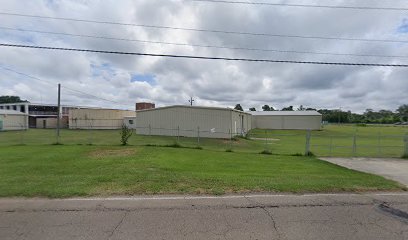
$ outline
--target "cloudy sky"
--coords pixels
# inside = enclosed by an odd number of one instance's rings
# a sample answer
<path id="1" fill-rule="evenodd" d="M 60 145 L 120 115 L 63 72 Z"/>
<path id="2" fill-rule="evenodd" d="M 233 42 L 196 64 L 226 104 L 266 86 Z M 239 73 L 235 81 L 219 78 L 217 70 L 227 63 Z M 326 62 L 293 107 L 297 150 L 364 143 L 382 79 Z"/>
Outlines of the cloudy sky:
<path id="1" fill-rule="evenodd" d="M 366 63 L 408 64 L 408 31 L 408 12 L 403 11 L 336 9 L 233 4 L 179 0 L 32 0 L 28 1 L 0 0 L 0 43 L 7 43 L 117 51 L 219 57 L 232 57 L 262 59 Z M 338 108 L 360 112 L 367 108 L 395 110 L 400 104 L 408 104 L 408 68 L 335 66 L 277 63 L 238 62 L 217 60 L 172 59 L 168 58 L 41 50 L 0 47 L 0 95 L 17 95 L 32 102 L 56 103 L 57 82 L 63 85 L 62 104 L 133 109 L 136 101 L 153 101 L 159 106 L 174 104 L 187 104 L 190 96 L 194 97 L 197 105 L 232 107 L 239 102 L 245 109 L 255 107 L 259 110 L 264 103 L 279 109 L 290 105 L 320 108 Z M 340 0 L 336 1 L 320 0 L 262 0 L 262 2 L 279 3 L 408 8 L 405 0 Z M 176 28 L 205 29 L 210 30 L 337 38 L 378 39 L 396 40 L 401 42 L 335 40 L 220 33 L 204 31 L 191 31 L 163 28 L 142 27 L 133 25 L 165 26 Z M 5 15 L 4 13 L 13 13 L 108 22 L 129 23 L 128 25 L 106 24 Z M 30 78 L 7 69 L 27 74 L 42 80 Z M 72 91 L 68 88 L 91 94 L 98 98 Z M 378 55 L 374 56 L 358 56 L 354 55 Z"/>

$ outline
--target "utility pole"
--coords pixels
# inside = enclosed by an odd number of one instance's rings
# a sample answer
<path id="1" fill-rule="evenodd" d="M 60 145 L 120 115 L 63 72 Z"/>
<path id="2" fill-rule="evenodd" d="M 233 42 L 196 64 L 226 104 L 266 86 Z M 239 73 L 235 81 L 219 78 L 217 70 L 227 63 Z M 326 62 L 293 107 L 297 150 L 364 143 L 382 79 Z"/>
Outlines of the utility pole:
<path id="1" fill-rule="evenodd" d="M 192 107 L 194 101 L 195 101 L 191 96 L 189 101 L 188 99 L 188 101 Z"/>
<path id="2" fill-rule="evenodd" d="M 57 114 L 58 114 L 57 119 L 57 126 L 56 130 L 57 134 L 57 144 L 59 143 L 60 131 L 60 125 L 61 109 L 60 103 L 61 89 L 61 85 L 59 82 L 58 87 L 58 102 L 57 107 L 58 105 Z"/>

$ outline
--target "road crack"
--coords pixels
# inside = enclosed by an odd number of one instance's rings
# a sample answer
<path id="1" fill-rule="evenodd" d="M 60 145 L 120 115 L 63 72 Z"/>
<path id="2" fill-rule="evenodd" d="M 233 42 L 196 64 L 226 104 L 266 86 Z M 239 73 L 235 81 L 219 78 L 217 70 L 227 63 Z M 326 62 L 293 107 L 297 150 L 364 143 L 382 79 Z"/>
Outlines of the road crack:
<path id="1" fill-rule="evenodd" d="M 111 239 L 111 238 L 117 230 L 122 224 L 124 220 L 128 213 L 129 212 L 125 212 L 122 218 L 121 219 L 111 232 L 108 237 L 108 240 Z"/>

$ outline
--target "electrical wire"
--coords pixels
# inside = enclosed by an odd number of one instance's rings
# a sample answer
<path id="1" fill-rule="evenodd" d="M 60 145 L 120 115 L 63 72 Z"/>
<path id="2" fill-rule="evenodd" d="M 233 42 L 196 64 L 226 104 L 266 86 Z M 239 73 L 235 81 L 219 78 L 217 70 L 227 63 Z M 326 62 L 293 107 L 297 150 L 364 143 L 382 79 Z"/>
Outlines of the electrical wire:
<path id="1" fill-rule="evenodd" d="M 33 45 L 12 44 L 4 43 L 0 43 L 0 46 L 5 47 L 28 48 L 33 49 L 52 50 L 67 51 L 84 52 L 101 53 L 108 54 L 125 55 L 144 56 L 157 57 L 178 58 L 191 59 L 214 60 L 236 61 L 253 62 L 282 63 L 301 64 L 328 65 L 355 66 L 365 66 L 388 67 L 408 67 L 408 64 L 395 64 L 373 63 L 363 63 L 341 62 L 308 61 L 288 60 L 261 59 L 245 58 L 212 57 L 204 56 L 181 55 L 163 54 L 132 52 L 104 50 L 83 49 L 77 48 L 53 47 Z"/>
<path id="2" fill-rule="evenodd" d="M 237 47 L 220 46 L 210 45 L 191 44 L 185 43 L 166 42 L 162 41 L 153 41 L 136 39 L 120 38 L 101 36 L 88 35 L 68 33 L 58 32 L 45 31 L 16 28 L 4 27 L 0 26 L 0 29 L 14 31 L 29 32 L 41 34 L 59 35 L 64 36 L 75 37 L 88 38 L 108 40 L 114 40 L 132 42 L 146 43 L 157 44 L 194 47 L 205 48 L 225 49 L 236 50 L 252 51 L 267 52 L 289 53 L 302 54 L 326 55 L 341 56 L 369 57 L 394 58 L 408 58 L 408 56 L 398 55 L 388 55 L 366 54 L 338 53 L 328 52 L 299 51 L 293 50 L 264 49 L 255 48 Z"/>
<path id="3" fill-rule="evenodd" d="M 13 72 L 20 75 L 36 80 L 41 82 L 49 84 L 55 86 L 55 83 L 53 83 L 49 81 L 41 79 L 37 77 L 32 76 L 7 67 L 0 65 L 0 69 L 1 68 L 8 71 Z M 89 96 L 95 98 L 113 103 L 118 104 L 123 104 L 121 103 L 104 98 L 101 98 L 101 97 L 78 90 L 61 85 L 61 87 L 72 92 L 74 92 Z"/>
<path id="4" fill-rule="evenodd" d="M 5 12 L 0 12 L 0 15 L 34 18 L 43 19 L 60 20 L 65 21 L 80 22 L 100 24 L 117 25 L 124 26 L 141 27 L 159 29 L 180 30 L 184 31 L 205 32 L 226 34 L 241 35 L 264 37 L 294 38 L 305 39 L 333 40 L 344 41 L 353 41 L 372 42 L 395 43 L 408 43 L 408 40 L 379 39 L 355 38 L 334 37 L 320 36 L 295 35 L 285 34 L 262 33 L 252 32 L 228 31 L 222 30 L 203 29 L 195 28 L 176 27 L 168 26 L 151 25 L 143 24 L 128 23 L 108 21 L 102 21 L 82 19 L 71 18 L 57 17 L 34 15 L 24 14 Z"/>
<path id="5" fill-rule="evenodd" d="M 395 11 L 407 11 L 408 9 L 408 8 L 392 7 L 379 7 L 359 6 L 355 6 L 333 5 L 319 5 L 301 4 L 279 3 L 260 2 L 238 1 L 216 0 L 185 0 L 183 1 L 200 2 L 218 3 L 231 4 L 235 4 L 256 5 L 272 6 L 285 7 L 294 7 L 315 8 L 337 9 L 342 9 L 363 10 L 374 10 Z"/>

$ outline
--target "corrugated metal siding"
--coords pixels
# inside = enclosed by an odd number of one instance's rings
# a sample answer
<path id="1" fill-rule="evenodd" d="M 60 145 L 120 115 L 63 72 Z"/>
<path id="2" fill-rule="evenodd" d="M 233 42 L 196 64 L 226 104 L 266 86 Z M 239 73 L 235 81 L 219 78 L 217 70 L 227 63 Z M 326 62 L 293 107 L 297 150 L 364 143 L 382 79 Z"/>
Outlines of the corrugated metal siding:
<path id="1" fill-rule="evenodd" d="M 253 127 L 263 129 L 288 129 L 313 130 L 317 130 L 321 129 L 322 116 L 263 116 L 252 116 L 253 122 Z"/>
<path id="2" fill-rule="evenodd" d="M 118 129 L 122 127 L 124 117 L 132 116 L 136 116 L 136 113 L 134 111 L 124 110 L 100 109 L 71 109 L 69 112 L 69 128 L 72 129 Z"/>
<path id="3" fill-rule="evenodd" d="M 239 126 L 236 130 L 234 125 L 231 123 L 235 122 L 240 123 L 239 113 L 230 110 L 197 108 L 181 107 L 174 107 L 170 108 L 166 108 L 137 112 L 137 133 L 144 135 L 155 135 L 176 136 L 178 135 L 188 137 L 197 137 L 199 129 L 200 137 L 217 138 L 229 138 L 231 135 L 230 130 L 235 136 L 235 133 L 239 134 L 241 129 Z M 243 114 L 245 116 L 245 121 L 244 126 L 248 124 L 248 114 Z"/>

